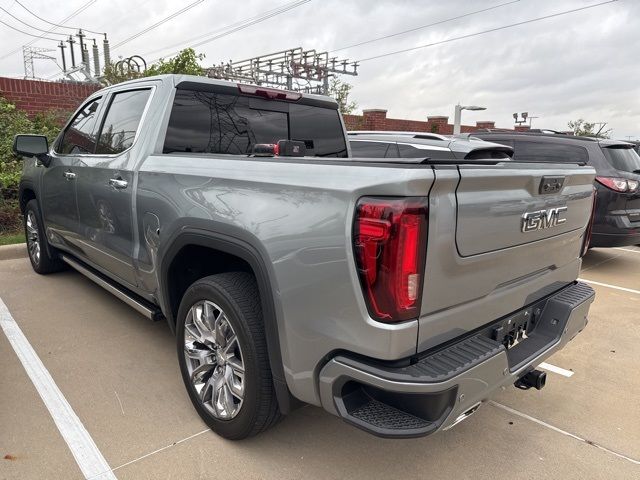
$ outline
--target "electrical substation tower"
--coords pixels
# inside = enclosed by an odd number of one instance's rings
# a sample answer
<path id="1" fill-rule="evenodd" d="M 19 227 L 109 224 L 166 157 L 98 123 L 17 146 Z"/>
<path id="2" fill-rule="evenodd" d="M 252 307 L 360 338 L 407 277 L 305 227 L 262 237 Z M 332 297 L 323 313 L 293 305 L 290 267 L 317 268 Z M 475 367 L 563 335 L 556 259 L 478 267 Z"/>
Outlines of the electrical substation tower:
<path id="1" fill-rule="evenodd" d="M 55 62 L 55 57 L 47 54 L 44 52 L 51 52 L 55 51 L 55 49 L 27 46 L 23 46 L 23 56 L 25 75 L 24 79 L 36 79 L 34 67 L 34 59 L 40 59 L 51 60 Z"/>
<path id="2" fill-rule="evenodd" d="M 295 48 L 234 62 L 230 61 L 206 69 L 207 75 L 212 78 L 237 81 L 307 93 L 328 94 L 329 88 L 329 81 L 332 76 L 343 75 L 357 76 L 358 63 L 334 57 L 329 58 L 329 52 L 319 52 L 298 47 Z"/>

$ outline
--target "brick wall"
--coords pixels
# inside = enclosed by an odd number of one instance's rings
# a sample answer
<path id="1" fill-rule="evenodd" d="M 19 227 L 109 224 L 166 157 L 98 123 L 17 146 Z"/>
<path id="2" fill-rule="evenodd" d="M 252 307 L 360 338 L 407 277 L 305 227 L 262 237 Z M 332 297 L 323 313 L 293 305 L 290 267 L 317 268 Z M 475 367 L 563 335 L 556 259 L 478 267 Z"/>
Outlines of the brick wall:
<path id="1" fill-rule="evenodd" d="M 447 116 L 429 116 L 426 121 L 387 118 L 387 111 L 383 109 L 372 109 L 368 110 L 363 110 L 363 115 L 343 115 L 347 130 L 366 130 L 409 131 L 435 133 L 446 135 L 453 135 L 453 124 L 450 124 Z M 475 126 L 469 125 L 461 125 L 461 133 L 471 133 L 482 128 L 495 128 L 495 121 L 477 121 Z"/>
<path id="2" fill-rule="evenodd" d="M 97 85 L 70 83 L 51 82 L 19 79 L 0 77 L 0 94 L 30 115 L 51 110 L 64 111 L 74 111 L 84 99 L 101 87 Z"/>

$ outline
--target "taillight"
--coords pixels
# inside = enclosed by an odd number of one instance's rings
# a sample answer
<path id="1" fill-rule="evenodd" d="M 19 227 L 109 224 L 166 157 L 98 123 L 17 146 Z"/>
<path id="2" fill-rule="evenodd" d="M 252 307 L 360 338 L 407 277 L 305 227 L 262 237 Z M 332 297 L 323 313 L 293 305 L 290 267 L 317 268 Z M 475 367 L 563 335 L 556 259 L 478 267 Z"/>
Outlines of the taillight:
<path id="1" fill-rule="evenodd" d="M 592 234 L 593 225 L 595 217 L 596 203 L 597 195 L 597 191 L 594 186 L 592 196 L 592 208 L 589 222 L 588 222 L 583 240 L 582 250 L 580 256 L 584 257 L 588 251 Z"/>
<path id="2" fill-rule="evenodd" d="M 637 190 L 639 185 L 639 181 L 624 178 L 608 177 L 597 176 L 596 181 L 608 188 L 615 191 L 620 192 L 633 192 Z"/>
<path id="3" fill-rule="evenodd" d="M 418 317 L 420 305 L 427 246 L 428 207 L 426 198 L 380 198 L 364 197 L 359 200 L 356 207 L 353 234 L 355 254 L 359 277 L 369 312 L 373 319 L 385 322 L 398 322 Z"/>

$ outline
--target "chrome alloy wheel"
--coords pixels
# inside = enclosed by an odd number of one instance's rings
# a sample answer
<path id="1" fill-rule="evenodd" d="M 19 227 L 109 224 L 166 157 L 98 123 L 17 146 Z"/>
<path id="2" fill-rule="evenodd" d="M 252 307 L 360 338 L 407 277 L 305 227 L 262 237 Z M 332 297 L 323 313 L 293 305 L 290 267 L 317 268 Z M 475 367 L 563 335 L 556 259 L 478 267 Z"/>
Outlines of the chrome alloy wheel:
<path id="1" fill-rule="evenodd" d="M 234 418 L 241 409 L 244 396 L 244 376 L 245 372 L 242 352 L 236 335 L 225 313 L 219 306 L 208 300 L 198 302 L 191 307 L 185 319 L 184 342 L 184 354 L 191 383 L 205 408 L 218 419 L 227 420 Z"/>
<path id="2" fill-rule="evenodd" d="M 32 209 L 27 212 L 26 223 L 26 237 L 29 255 L 34 263 L 37 265 L 40 261 L 41 249 L 36 217 Z"/>

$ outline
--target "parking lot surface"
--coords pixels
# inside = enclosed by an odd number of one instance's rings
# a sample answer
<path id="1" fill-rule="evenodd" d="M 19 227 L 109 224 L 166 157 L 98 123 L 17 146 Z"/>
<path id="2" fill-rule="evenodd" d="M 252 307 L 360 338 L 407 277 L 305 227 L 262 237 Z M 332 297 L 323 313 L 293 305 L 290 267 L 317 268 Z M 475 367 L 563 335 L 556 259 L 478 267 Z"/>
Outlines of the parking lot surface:
<path id="1" fill-rule="evenodd" d="M 640 478 L 640 323 L 640 247 L 621 249 L 593 249 L 585 259 L 581 278 L 591 283 L 597 294 L 586 330 L 548 361 L 561 373 L 548 372 L 547 386 L 541 391 L 508 388 L 470 418 L 449 431 L 430 437 L 408 440 L 387 440 L 370 436 L 313 406 L 301 407 L 261 436 L 240 442 L 225 441 L 208 430 L 194 411 L 180 379 L 174 338 L 164 322 L 152 323 L 123 303 L 73 270 L 45 277 L 34 274 L 26 258 L 0 261 L 0 298 L 108 465 L 109 478 L 127 479 L 290 478 L 370 478 L 613 479 Z M 0 333 L 0 479 L 87 478 L 62 435 L 6 335 Z"/>

